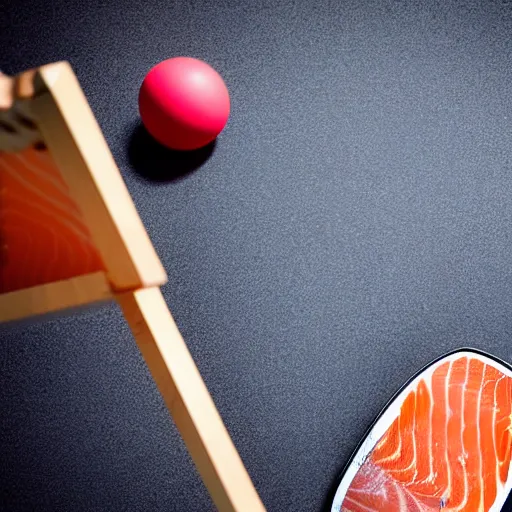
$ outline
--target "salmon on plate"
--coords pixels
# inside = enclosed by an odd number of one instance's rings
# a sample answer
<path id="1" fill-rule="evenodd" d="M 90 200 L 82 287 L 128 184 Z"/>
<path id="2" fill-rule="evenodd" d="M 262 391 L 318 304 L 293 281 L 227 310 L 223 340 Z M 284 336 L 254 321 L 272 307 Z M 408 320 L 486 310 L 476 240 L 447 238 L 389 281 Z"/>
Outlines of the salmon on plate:
<path id="1" fill-rule="evenodd" d="M 511 460 L 512 372 L 508 365 L 480 352 L 464 349 L 435 361 L 411 380 L 390 403 L 372 427 L 345 470 L 331 508 L 331 512 L 497 512 L 508 509 L 502 508 L 512 487 L 512 473 L 509 469 Z"/>

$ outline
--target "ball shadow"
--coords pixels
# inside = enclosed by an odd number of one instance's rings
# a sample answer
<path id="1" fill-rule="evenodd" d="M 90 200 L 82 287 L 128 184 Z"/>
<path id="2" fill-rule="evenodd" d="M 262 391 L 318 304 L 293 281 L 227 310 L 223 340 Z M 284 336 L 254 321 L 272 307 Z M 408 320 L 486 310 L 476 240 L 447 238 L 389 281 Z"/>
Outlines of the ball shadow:
<path id="1" fill-rule="evenodd" d="M 180 180 L 202 166 L 208 160 L 215 150 L 216 140 L 206 146 L 197 150 L 185 151 L 172 150 L 165 147 L 151 137 L 142 124 L 138 124 L 133 130 L 130 136 L 128 146 L 128 159 L 138 176 L 147 181 L 159 183 L 165 183 Z"/>

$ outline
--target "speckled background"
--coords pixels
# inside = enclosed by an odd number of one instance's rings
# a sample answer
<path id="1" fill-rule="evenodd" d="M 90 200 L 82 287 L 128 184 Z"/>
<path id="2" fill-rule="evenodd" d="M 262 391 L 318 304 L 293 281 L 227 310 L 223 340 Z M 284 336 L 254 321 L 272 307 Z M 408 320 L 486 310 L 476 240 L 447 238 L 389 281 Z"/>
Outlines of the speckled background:
<path id="1" fill-rule="evenodd" d="M 512 3 L 508 0 L 394 2 L 386 0 L 364 1 L 144 1 L 86 2 L 75 0 L 44 2 L 17 0 L 0 7 L 0 68 L 11 73 L 62 58 L 72 63 L 170 278 L 164 295 L 269 512 L 320 511 L 337 475 L 368 426 L 394 391 L 417 369 L 452 348 L 472 345 L 512 362 Z M 28 326 L 0 328 L 0 511 L 206 511 L 213 507 L 116 305 Z M 137 92 L 144 75 L 158 61 L 181 54 L 205 59 L 224 76 L 232 96 L 232 116 L 218 143 L 191 163 L 153 146 L 138 129 Z"/>

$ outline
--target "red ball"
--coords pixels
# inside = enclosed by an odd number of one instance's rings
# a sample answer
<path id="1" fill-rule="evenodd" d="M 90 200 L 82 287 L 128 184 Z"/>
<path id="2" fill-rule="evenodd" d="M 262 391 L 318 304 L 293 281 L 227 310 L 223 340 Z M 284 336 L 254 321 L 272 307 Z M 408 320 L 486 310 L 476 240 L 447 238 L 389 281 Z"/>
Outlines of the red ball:
<path id="1" fill-rule="evenodd" d="M 204 62 L 193 58 L 179 57 L 163 61 L 149 71 L 142 84 L 139 95 L 139 110 L 142 121 L 147 130 L 158 142 L 172 149 L 185 150 L 197 149 L 213 141 L 223 129 L 229 116 L 230 102 L 228 90 L 221 76 L 210 66 Z"/>

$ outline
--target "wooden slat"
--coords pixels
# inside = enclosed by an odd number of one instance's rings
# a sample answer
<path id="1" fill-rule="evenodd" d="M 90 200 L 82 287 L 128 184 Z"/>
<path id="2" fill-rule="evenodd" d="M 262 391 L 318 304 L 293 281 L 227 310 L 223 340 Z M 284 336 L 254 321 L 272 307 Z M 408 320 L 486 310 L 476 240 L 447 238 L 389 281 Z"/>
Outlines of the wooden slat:
<path id="1" fill-rule="evenodd" d="M 0 322 L 19 320 L 42 314 L 52 313 L 74 307 L 84 306 L 89 304 L 112 299 L 113 295 L 105 274 L 102 271 L 69 279 L 12 292 L 0 294 Z"/>
<path id="2" fill-rule="evenodd" d="M 39 68 L 34 79 L 35 96 L 31 103 L 31 109 L 38 122 L 41 131 L 74 199 L 78 205 L 105 264 L 111 284 L 117 291 L 160 285 L 166 282 L 166 274 L 145 230 L 100 129 L 74 74 L 68 63 L 60 62 Z"/>
<path id="3" fill-rule="evenodd" d="M 11 77 L 0 72 L 0 111 L 9 109 L 12 105 L 14 100 L 14 79 Z"/>
<path id="4" fill-rule="evenodd" d="M 148 288 L 130 293 L 122 294 L 117 297 L 141 351 L 193 459 L 218 509 L 223 512 L 261 512 L 265 510 L 208 392 L 205 385 L 158 288 Z"/>

